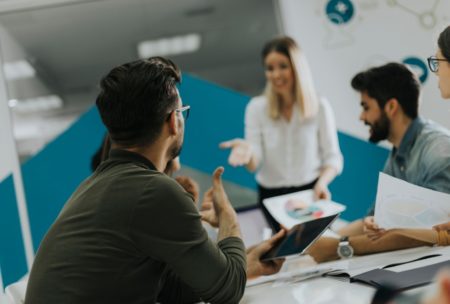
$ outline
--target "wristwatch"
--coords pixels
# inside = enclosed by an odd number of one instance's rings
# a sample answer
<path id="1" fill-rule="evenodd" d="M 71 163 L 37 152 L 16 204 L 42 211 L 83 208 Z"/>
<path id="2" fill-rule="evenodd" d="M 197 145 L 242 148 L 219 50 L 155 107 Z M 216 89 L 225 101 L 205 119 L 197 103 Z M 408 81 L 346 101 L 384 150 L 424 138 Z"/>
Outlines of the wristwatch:
<path id="1" fill-rule="evenodd" d="M 342 259 L 350 258 L 353 256 L 354 252 L 353 248 L 349 243 L 349 237 L 347 236 L 343 236 L 345 237 L 341 237 L 339 243 L 337 250 L 337 252 L 338 256 Z"/>

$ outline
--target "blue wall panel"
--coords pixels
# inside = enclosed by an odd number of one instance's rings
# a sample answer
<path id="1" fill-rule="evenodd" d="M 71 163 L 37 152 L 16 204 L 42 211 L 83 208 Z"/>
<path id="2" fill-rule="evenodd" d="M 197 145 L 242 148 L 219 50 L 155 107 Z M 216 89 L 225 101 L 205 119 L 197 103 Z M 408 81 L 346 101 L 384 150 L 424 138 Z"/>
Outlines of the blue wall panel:
<path id="1" fill-rule="evenodd" d="M 186 124 L 185 138 L 185 142 L 181 156 L 181 162 L 189 166 L 204 172 L 211 174 L 217 166 L 221 165 L 225 167 L 224 179 L 237 183 L 245 187 L 251 188 L 255 188 L 256 184 L 253 175 L 249 173 L 243 168 L 234 168 L 228 165 L 227 160 L 230 150 L 220 150 L 219 143 L 223 141 L 239 137 L 243 138 L 244 133 L 243 128 L 245 107 L 250 99 L 249 97 L 200 79 L 198 79 L 189 75 L 183 74 L 183 81 L 180 87 L 180 94 L 183 100 L 183 103 L 191 105 L 191 109 L 190 116 Z"/>
<path id="2" fill-rule="evenodd" d="M 12 176 L 10 175 L 0 183 L 0 262 L 4 285 L 6 286 L 22 277 L 27 271 L 27 267 L 25 254 L 16 199 L 13 180 Z"/>
<path id="3" fill-rule="evenodd" d="M 24 184 L 29 214 L 34 247 L 37 249 L 44 235 L 59 213 L 63 205 L 81 182 L 91 173 L 90 166 L 91 158 L 101 144 L 105 131 L 98 114 L 97 109 L 94 107 L 86 113 L 67 130 L 22 166 Z"/>
<path id="4" fill-rule="evenodd" d="M 332 199 L 347 205 L 347 209 L 341 216 L 347 220 L 354 220 L 363 217 L 371 206 L 375 201 L 379 173 L 383 168 L 388 155 L 388 150 L 383 148 L 343 133 L 339 132 L 339 140 L 342 153 L 344 157 L 344 169 L 342 174 L 336 178 L 330 186 L 330 190 L 333 196 Z"/>

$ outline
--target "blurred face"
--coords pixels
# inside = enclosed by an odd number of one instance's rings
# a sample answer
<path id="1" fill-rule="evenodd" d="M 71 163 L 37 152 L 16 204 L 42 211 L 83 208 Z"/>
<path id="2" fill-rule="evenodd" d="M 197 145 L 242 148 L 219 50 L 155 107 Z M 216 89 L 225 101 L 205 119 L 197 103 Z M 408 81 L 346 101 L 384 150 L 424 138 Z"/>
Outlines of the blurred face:
<path id="1" fill-rule="evenodd" d="M 273 51 L 268 54 L 264 59 L 265 73 L 266 78 L 276 93 L 281 94 L 292 93 L 294 86 L 294 75 L 290 59 L 286 56 L 280 53 Z"/>
<path id="2" fill-rule="evenodd" d="M 369 141 L 374 143 L 378 143 L 379 141 L 387 139 L 389 135 L 390 122 L 384 110 L 380 108 L 376 100 L 368 95 L 365 91 L 361 95 L 361 103 L 362 111 L 360 115 L 360 120 L 370 127 L 369 133 L 370 131 Z"/>
<path id="3" fill-rule="evenodd" d="M 439 88 L 441 93 L 441 96 L 446 99 L 450 99 L 450 62 L 446 61 L 440 61 L 438 62 L 439 66 L 438 71 L 437 70 L 436 74 L 438 77 Z M 439 59 L 446 59 L 442 54 L 441 50 L 439 49 L 436 54 L 436 58 Z"/>

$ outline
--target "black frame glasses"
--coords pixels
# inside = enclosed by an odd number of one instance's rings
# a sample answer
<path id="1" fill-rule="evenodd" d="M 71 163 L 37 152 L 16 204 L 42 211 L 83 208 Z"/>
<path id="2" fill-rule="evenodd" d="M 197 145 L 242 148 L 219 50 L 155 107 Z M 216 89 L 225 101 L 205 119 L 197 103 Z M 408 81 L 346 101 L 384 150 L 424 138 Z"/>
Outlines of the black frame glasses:
<path id="1" fill-rule="evenodd" d="M 435 56 L 431 56 L 427 58 L 428 66 L 430 70 L 431 71 L 435 73 L 436 72 L 439 70 L 439 61 L 445 61 L 449 62 L 449 60 L 445 59 L 440 59 Z"/>
<path id="2" fill-rule="evenodd" d="M 182 114 L 185 121 L 189 118 L 190 109 L 190 105 L 186 105 L 180 108 L 176 109 L 175 110 L 175 111 Z"/>

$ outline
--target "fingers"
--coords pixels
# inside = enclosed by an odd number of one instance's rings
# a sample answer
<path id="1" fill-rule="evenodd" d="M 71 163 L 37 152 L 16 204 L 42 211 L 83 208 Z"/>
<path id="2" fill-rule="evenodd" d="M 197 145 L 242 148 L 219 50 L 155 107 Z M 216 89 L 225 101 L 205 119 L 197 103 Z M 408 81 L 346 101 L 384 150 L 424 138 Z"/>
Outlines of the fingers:
<path id="1" fill-rule="evenodd" d="M 315 200 L 319 200 L 322 199 L 327 200 L 331 199 L 331 194 L 329 191 L 327 186 L 321 183 L 316 183 L 315 187 L 314 188 L 314 196 Z"/>
<path id="2" fill-rule="evenodd" d="M 278 259 L 272 260 L 268 262 L 264 262 L 260 263 L 262 264 L 261 274 L 264 275 L 269 275 L 274 274 L 280 271 L 285 260 L 283 257 L 282 259 Z"/>
<path id="3" fill-rule="evenodd" d="M 286 232 L 286 230 L 282 229 L 277 233 L 267 240 L 261 243 L 256 247 L 255 246 L 255 250 L 257 253 L 258 257 L 262 256 L 264 254 L 268 251 L 281 239 L 285 236 Z"/>
<path id="4" fill-rule="evenodd" d="M 212 225 L 212 224 L 214 221 L 214 214 L 212 210 L 203 210 L 199 212 L 201 217 L 201 220 L 206 222 Z"/>
<path id="5" fill-rule="evenodd" d="M 448 223 L 441 224 L 434 226 L 433 227 L 434 230 L 439 231 L 443 231 L 450 230 L 450 222 L 446 222 Z"/>
<path id="6" fill-rule="evenodd" d="M 203 197 L 203 201 L 212 201 L 213 193 L 213 188 L 211 187 L 204 193 Z"/>
<path id="7" fill-rule="evenodd" d="M 284 237 L 287 231 L 284 229 L 282 229 L 279 231 L 269 239 L 266 242 L 272 247 L 281 239 Z"/>
<path id="8" fill-rule="evenodd" d="M 369 232 L 367 235 L 367 236 L 370 240 L 375 241 L 382 237 L 386 232 L 386 230 L 382 229 L 380 229 L 380 230 L 372 232 Z"/>
<path id="9" fill-rule="evenodd" d="M 213 208 L 213 203 L 211 202 L 204 202 L 202 205 L 200 210 L 202 211 L 209 210 Z"/>
<path id="10" fill-rule="evenodd" d="M 233 167 L 235 167 L 242 166 L 244 163 L 242 159 L 242 157 L 237 151 L 236 153 L 236 149 L 233 149 L 229 156 L 228 161 L 229 164 Z"/>
<path id="11" fill-rule="evenodd" d="M 235 139 L 223 142 L 219 144 L 219 147 L 223 149 L 231 148 L 232 149 L 229 156 L 228 161 L 229 164 L 234 167 L 245 165 L 249 162 L 251 155 L 251 151 L 250 147 L 246 141 L 240 138 L 235 138 Z"/>
<path id="12" fill-rule="evenodd" d="M 243 144 L 236 145 L 232 150 L 228 159 L 228 163 L 232 166 L 234 167 L 246 165 L 250 160 L 251 155 L 250 153 L 249 146 L 242 143 Z"/>
<path id="13" fill-rule="evenodd" d="M 286 259 L 284 257 L 283 259 L 279 259 L 273 260 L 273 273 L 277 273 L 280 270 Z"/>
<path id="14" fill-rule="evenodd" d="M 201 207 L 202 206 L 210 204 L 213 204 L 213 188 L 211 187 L 204 193 L 203 198 L 201 203 Z"/>
<path id="15" fill-rule="evenodd" d="M 236 143 L 237 141 L 237 139 L 232 139 L 234 140 L 225 141 L 220 143 L 219 146 L 222 149 L 232 148 Z"/>
<path id="16" fill-rule="evenodd" d="M 369 216 L 365 218 L 364 219 L 364 225 L 366 229 L 371 230 L 379 230 L 379 226 L 375 223 L 374 218 L 373 216 Z"/>

